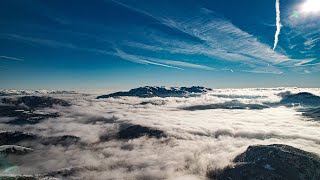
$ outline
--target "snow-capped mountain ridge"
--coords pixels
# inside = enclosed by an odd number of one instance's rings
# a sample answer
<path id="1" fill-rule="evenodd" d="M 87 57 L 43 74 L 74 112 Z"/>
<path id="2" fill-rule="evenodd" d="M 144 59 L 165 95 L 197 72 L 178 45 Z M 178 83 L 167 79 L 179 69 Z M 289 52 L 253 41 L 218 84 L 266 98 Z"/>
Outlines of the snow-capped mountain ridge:
<path id="1" fill-rule="evenodd" d="M 202 87 L 202 86 L 182 87 L 175 87 L 155 86 L 145 86 L 143 87 L 135 88 L 130 90 L 126 92 L 118 92 L 110 94 L 99 96 L 97 97 L 98 99 L 103 98 L 115 97 L 122 96 L 126 96 L 145 97 L 179 97 L 188 96 L 196 94 L 205 93 L 210 91 L 213 89 Z"/>

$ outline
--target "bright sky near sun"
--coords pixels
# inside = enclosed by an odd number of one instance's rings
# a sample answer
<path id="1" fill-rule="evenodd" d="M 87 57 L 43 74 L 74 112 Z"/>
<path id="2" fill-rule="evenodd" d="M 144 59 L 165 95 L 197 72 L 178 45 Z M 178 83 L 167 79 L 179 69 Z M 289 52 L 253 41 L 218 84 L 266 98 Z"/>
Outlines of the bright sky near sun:
<path id="1" fill-rule="evenodd" d="M 252 0 L 183 0 L 150 0 L 146 1 L 126 0 L 66 1 L 62 0 L 50 1 L 33 0 L 32 2 L 13 0 L 1 0 L 0 5 L 0 89 L 29 89 L 116 88 L 129 88 L 147 85 L 183 86 L 200 85 L 211 87 L 264 87 L 287 86 L 320 87 L 320 0 L 278 0 L 266 0 L 262 1 Z"/>
<path id="2" fill-rule="evenodd" d="M 303 12 L 307 12 L 320 13 L 320 1 L 318 0 L 307 0 L 304 4 L 303 2 L 302 9 Z"/>

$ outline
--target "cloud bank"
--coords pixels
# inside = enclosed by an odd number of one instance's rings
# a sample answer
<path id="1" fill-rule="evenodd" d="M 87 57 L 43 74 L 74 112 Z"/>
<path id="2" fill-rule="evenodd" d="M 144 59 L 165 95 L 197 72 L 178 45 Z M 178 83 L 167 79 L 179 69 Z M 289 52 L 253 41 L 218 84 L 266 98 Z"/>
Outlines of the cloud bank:
<path id="1" fill-rule="evenodd" d="M 9 155 L 3 159 L 7 166 L 0 166 L 0 174 L 27 174 L 50 175 L 56 177 L 72 179 L 191 179 L 206 179 L 207 172 L 225 167 L 232 164 L 232 159 L 244 151 L 249 145 L 278 143 L 290 145 L 313 153 L 320 154 L 320 143 L 319 122 L 303 116 L 297 109 L 281 106 L 259 109 L 214 109 L 187 111 L 181 108 L 200 105 L 220 104 L 236 100 L 240 103 L 249 104 L 278 103 L 281 99 L 279 93 L 289 91 L 293 93 L 302 92 L 310 92 L 316 95 L 320 95 L 320 89 L 278 88 L 272 89 L 216 89 L 209 93 L 197 97 L 179 98 L 175 97 L 161 98 L 156 97 L 150 98 L 124 97 L 118 98 L 98 99 L 94 96 L 84 96 L 80 94 L 53 95 L 71 102 L 72 106 L 68 107 L 55 106 L 37 110 L 37 113 L 50 113 L 59 112 L 60 117 L 46 119 L 36 124 L 19 126 L 1 123 L 1 131 L 20 131 L 40 137 L 47 141 L 20 141 L 16 144 L 22 147 L 34 149 L 33 151 L 23 155 Z M 57 137 L 67 136 L 77 140 L 77 143 L 66 144 L 62 143 L 52 143 L 57 141 Z"/>

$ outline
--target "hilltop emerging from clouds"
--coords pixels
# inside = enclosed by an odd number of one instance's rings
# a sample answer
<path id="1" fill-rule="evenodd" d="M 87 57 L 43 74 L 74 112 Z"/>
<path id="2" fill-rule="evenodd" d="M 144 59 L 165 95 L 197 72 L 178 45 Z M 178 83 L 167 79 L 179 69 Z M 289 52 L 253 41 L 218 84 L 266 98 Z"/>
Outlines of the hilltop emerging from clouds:
<path id="1" fill-rule="evenodd" d="M 199 86 L 185 87 L 168 87 L 160 86 L 162 87 L 156 86 L 144 86 L 146 87 L 141 87 L 133 89 L 127 92 L 118 92 L 106 95 L 99 96 L 97 97 L 98 99 L 103 98 L 117 97 L 124 96 L 130 96 L 146 98 L 149 97 L 184 97 L 196 95 L 200 95 L 203 93 L 211 91 L 212 89 Z"/>

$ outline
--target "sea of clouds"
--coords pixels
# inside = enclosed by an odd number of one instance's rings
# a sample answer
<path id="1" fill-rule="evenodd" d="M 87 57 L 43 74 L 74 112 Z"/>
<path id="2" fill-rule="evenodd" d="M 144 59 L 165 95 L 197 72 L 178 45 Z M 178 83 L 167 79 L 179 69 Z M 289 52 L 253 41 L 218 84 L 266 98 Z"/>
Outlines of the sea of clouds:
<path id="1" fill-rule="evenodd" d="M 320 96 L 320 89 L 284 88 L 267 89 L 215 89 L 209 93 L 194 97 L 143 98 L 133 97 L 125 97 L 102 99 L 95 99 L 97 94 L 66 94 L 62 95 L 54 94 L 50 96 L 67 100 L 72 103 L 72 107 L 65 107 L 57 106 L 37 111 L 42 112 L 59 112 L 62 116 L 55 118 L 50 118 L 37 124 L 19 125 L 1 124 L 0 131 L 20 131 L 47 137 L 53 136 L 68 135 L 76 136 L 81 138 L 81 143 L 69 146 L 34 144 L 36 142 L 26 142 L 20 145 L 27 147 L 35 147 L 33 152 L 22 156 L 10 156 L 2 160 L 15 165 L 14 171 L 1 170 L 1 174 L 44 174 L 63 169 L 79 169 L 67 178 L 94 179 L 206 179 L 206 173 L 210 170 L 220 169 L 232 164 L 233 158 L 246 150 L 249 145 L 278 143 L 285 144 L 320 155 L 320 122 L 302 116 L 296 107 L 287 107 L 279 105 L 257 110 L 243 109 L 213 109 L 189 111 L 182 108 L 198 105 L 203 105 L 223 103 L 235 100 L 245 104 L 270 104 L 279 102 L 281 98 L 278 93 L 289 91 L 293 93 L 302 92 L 310 92 L 316 95 Z M 155 138 L 146 136 L 126 140 L 106 137 L 114 137 L 123 128 L 132 125 L 139 125 L 162 131 L 167 135 L 161 138 Z"/>

